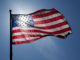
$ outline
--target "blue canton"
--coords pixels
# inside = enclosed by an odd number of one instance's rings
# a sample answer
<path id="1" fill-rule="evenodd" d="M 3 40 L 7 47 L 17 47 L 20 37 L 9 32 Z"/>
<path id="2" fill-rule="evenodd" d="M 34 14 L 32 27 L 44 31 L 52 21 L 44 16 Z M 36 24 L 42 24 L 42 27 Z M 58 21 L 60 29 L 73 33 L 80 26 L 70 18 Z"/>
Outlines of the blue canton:
<path id="1" fill-rule="evenodd" d="M 12 27 L 34 27 L 34 23 L 31 15 L 21 14 L 13 14 L 12 17 Z"/>

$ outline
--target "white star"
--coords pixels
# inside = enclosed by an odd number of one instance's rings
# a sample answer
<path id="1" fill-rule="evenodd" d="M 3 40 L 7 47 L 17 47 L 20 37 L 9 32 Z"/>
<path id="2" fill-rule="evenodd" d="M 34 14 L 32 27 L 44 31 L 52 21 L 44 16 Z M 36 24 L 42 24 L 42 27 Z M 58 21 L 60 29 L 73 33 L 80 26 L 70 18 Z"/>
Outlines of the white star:
<path id="1" fill-rule="evenodd" d="M 24 21 L 25 22 L 29 21 L 29 16 L 27 15 L 20 15 L 18 18 L 18 20 Z"/>
<path id="2" fill-rule="evenodd" d="M 22 27 L 27 27 L 29 24 L 29 20 L 30 22 L 29 17 L 28 15 L 19 15 L 17 21 L 18 25 Z"/>

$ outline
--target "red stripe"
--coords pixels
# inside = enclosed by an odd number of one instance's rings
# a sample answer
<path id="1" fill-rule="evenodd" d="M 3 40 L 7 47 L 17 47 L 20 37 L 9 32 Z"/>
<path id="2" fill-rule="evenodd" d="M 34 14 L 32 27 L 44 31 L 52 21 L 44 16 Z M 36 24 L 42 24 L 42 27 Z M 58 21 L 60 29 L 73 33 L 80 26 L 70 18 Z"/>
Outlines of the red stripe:
<path id="1" fill-rule="evenodd" d="M 42 36 L 39 38 L 34 39 L 23 41 L 16 41 L 12 43 L 14 44 L 21 44 L 26 43 L 30 43 L 39 39 L 45 37 L 49 35 L 44 35 L 46 36 Z"/>
<path id="2" fill-rule="evenodd" d="M 35 22 L 34 20 L 34 24 L 43 24 L 52 22 L 56 21 L 60 19 L 63 19 L 65 17 L 63 15 L 53 18 L 47 20 L 39 21 L 38 21 Z"/>
<path id="3" fill-rule="evenodd" d="M 44 33 L 48 33 L 43 31 L 37 30 L 22 30 L 22 32 L 32 32 L 33 34 L 33 32 Z M 20 29 L 15 29 L 17 30 L 13 30 L 12 33 L 14 33 L 21 32 Z"/>
<path id="4" fill-rule="evenodd" d="M 58 34 L 63 33 L 67 31 L 70 31 L 72 29 L 69 27 L 58 31 L 52 32 L 49 33 L 51 34 Z"/>
<path id="5" fill-rule="evenodd" d="M 51 29 L 59 27 L 65 25 L 67 25 L 67 22 L 61 22 L 63 23 L 59 23 L 54 25 L 44 27 L 40 26 L 42 27 L 37 27 L 35 28 L 44 29 Z"/>
<path id="6" fill-rule="evenodd" d="M 14 29 L 16 30 L 12 30 L 12 34 L 13 33 L 21 32 L 21 29 Z"/>
<path id="7" fill-rule="evenodd" d="M 52 10 L 55 11 L 55 8 L 51 8 L 53 9 L 41 9 L 32 13 L 29 14 L 31 14 L 40 13 L 38 12 L 48 11 Z"/>
<path id="8" fill-rule="evenodd" d="M 59 13 L 58 11 L 51 11 L 51 12 L 43 14 L 37 15 L 32 16 L 33 19 L 40 18 L 48 16 Z"/>
<path id="9" fill-rule="evenodd" d="M 18 35 L 11 37 L 14 39 L 18 39 L 28 37 L 39 37 L 43 35 L 31 35 L 25 34 L 27 35 Z"/>
<path id="10" fill-rule="evenodd" d="M 26 30 L 23 32 L 35 32 L 42 33 L 53 34 L 58 34 L 63 33 L 67 31 L 71 30 L 70 27 L 57 31 L 53 32 L 48 32 L 37 30 Z M 12 32 L 15 33 L 16 33 L 16 32 Z M 20 31 L 16 31 L 18 32 Z"/>
<path id="11" fill-rule="evenodd" d="M 62 33 L 66 31 L 71 30 L 70 27 L 57 31 L 53 32 L 49 32 L 37 30 L 23 30 L 23 32 L 35 32 L 42 33 L 46 33 L 49 34 L 47 33 L 52 34 L 57 34 Z M 21 29 L 15 29 L 17 30 L 13 30 L 12 33 L 22 32 L 19 30 Z"/>

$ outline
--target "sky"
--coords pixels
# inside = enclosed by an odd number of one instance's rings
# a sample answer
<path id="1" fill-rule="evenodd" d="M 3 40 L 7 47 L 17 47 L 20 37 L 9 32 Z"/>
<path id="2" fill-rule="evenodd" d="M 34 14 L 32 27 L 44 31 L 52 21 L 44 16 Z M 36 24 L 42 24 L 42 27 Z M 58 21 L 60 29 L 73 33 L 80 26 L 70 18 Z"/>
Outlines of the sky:
<path id="1" fill-rule="evenodd" d="M 35 11 L 39 9 L 49 9 L 54 8 L 61 12 L 66 18 L 72 30 L 72 34 L 71 34 L 65 39 L 61 39 L 57 37 L 53 36 L 51 36 L 45 37 L 34 42 L 30 43 L 21 44 L 17 45 L 13 45 L 13 60 L 80 60 L 80 35 L 79 37 L 80 31 L 80 19 L 79 21 L 80 17 L 80 0 L 0 0 L 0 60 L 9 60 L 9 53 L 10 55 L 9 51 L 11 50 L 9 50 L 10 42 L 9 44 L 10 40 L 10 22 L 9 17 L 10 19 L 9 12 L 10 8 L 12 11 L 12 13 L 19 14 L 27 14 Z"/>

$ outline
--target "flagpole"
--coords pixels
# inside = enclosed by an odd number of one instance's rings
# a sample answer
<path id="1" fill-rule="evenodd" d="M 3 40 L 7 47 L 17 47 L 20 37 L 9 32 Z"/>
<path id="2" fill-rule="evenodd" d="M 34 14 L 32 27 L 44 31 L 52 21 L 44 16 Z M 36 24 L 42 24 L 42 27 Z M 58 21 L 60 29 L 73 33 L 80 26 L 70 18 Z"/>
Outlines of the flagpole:
<path id="1" fill-rule="evenodd" d="M 12 10 L 9 10 L 10 16 L 10 60 L 12 60 Z"/>

